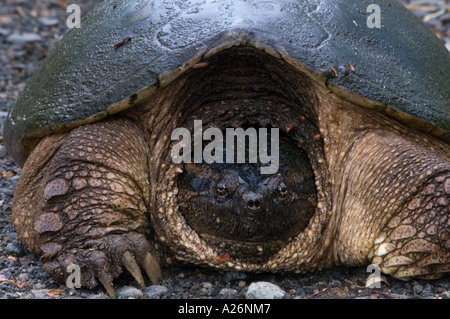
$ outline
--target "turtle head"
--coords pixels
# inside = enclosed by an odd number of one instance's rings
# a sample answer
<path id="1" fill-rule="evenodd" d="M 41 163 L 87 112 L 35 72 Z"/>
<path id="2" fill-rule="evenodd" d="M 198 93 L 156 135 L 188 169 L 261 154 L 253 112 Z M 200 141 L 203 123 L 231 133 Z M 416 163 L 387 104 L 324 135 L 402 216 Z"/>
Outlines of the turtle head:
<path id="1" fill-rule="evenodd" d="M 274 174 L 261 174 L 260 164 L 187 164 L 179 180 L 180 196 L 184 197 L 180 210 L 189 226 L 210 245 L 214 247 L 222 254 L 228 253 L 231 257 L 252 262 L 262 262 L 282 248 L 287 242 L 305 229 L 314 213 L 316 204 L 316 192 L 313 172 L 306 154 L 285 145 L 280 150 L 280 166 L 278 172 Z"/>

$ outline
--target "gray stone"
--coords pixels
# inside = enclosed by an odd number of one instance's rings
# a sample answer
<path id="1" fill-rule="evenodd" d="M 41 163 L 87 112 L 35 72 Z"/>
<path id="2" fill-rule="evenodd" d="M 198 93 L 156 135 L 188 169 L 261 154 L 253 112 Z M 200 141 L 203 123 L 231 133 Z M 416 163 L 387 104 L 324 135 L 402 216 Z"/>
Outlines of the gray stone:
<path id="1" fill-rule="evenodd" d="M 19 274 L 18 278 L 21 282 L 25 282 L 29 280 L 29 275 L 26 273 L 23 273 Z"/>
<path id="2" fill-rule="evenodd" d="M 16 299 L 20 297 L 20 295 L 16 293 L 6 293 L 5 296 L 7 299 Z"/>
<path id="3" fill-rule="evenodd" d="M 53 26 L 58 24 L 59 22 L 58 18 L 57 17 L 45 16 L 38 19 L 41 24 L 48 26 Z"/>
<path id="4" fill-rule="evenodd" d="M 222 281 L 226 283 L 232 283 L 239 280 L 243 280 L 247 278 L 247 276 L 245 273 L 241 272 L 229 271 L 230 272 L 225 272 L 222 278 Z"/>
<path id="5" fill-rule="evenodd" d="M 412 283 L 413 289 L 414 294 L 421 294 L 423 290 L 423 286 L 419 283 L 417 281 L 413 281 Z"/>
<path id="6" fill-rule="evenodd" d="M 34 33 L 25 33 L 21 34 L 17 33 L 14 33 L 7 37 L 7 42 L 14 44 L 23 44 L 28 42 L 41 41 L 42 39 L 43 38 L 39 35 Z"/>
<path id="7" fill-rule="evenodd" d="M 130 299 L 128 298 L 137 299 L 141 298 L 145 295 L 143 293 L 140 289 L 130 286 L 125 286 L 116 290 L 116 297 L 119 299 Z"/>
<path id="8" fill-rule="evenodd" d="M 4 28 L 0 28 L 0 35 L 3 36 L 7 36 L 12 32 L 8 29 Z"/>
<path id="9" fill-rule="evenodd" d="M 20 257 L 24 255 L 25 254 L 25 250 L 24 250 L 22 245 L 18 243 L 8 243 L 6 247 L 6 254 L 9 255 L 14 255 L 12 256 Z"/>
<path id="10" fill-rule="evenodd" d="M 257 283 L 252 283 L 249 287 L 247 293 L 247 297 L 250 299 L 281 299 L 285 298 L 286 292 L 278 286 L 269 282 L 255 282 Z"/>
<path id="11" fill-rule="evenodd" d="M 0 188 L 0 192 L 4 195 L 9 196 L 13 196 L 14 194 L 14 190 L 13 190 L 9 188 Z"/>
<path id="12" fill-rule="evenodd" d="M 220 290 L 219 294 L 222 298 L 227 299 L 237 298 L 238 292 L 236 289 L 228 288 L 224 288 Z"/>
<path id="13" fill-rule="evenodd" d="M 168 292 L 168 288 L 164 286 L 157 285 L 153 285 L 148 287 L 147 287 L 144 293 L 149 299 L 161 299 L 162 295 L 163 295 Z"/>
<path id="14" fill-rule="evenodd" d="M 210 282 L 203 282 L 199 285 L 199 289 L 200 291 L 205 293 L 206 294 L 210 294 L 213 290 L 213 284 Z"/>
<path id="15" fill-rule="evenodd" d="M 445 291 L 440 294 L 441 297 L 446 299 L 450 299 L 450 291 Z"/>
<path id="16" fill-rule="evenodd" d="M 40 282 L 34 285 L 34 287 L 35 290 L 42 290 L 46 288 L 46 285 L 44 283 L 40 283 Z"/>
<path id="17" fill-rule="evenodd" d="M 12 240 L 17 240 L 17 233 L 13 232 L 8 232 L 10 233 L 6 233 L 4 236 Z"/>
<path id="18" fill-rule="evenodd" d="M 33 289 L 32 291 L 31 289 L 31 293 L 33 297 L 33 298 L 40 299 L 46 299 L 50 297 L 46 294 L 49 292 L 49 289 Z"/>
<path id="19" fill-rule="evenodd" d="M 426 296 L 432 296 L 434 293 L 434 288 L 431 284 L 427 283 L 423 289 L 421 293 L 421 295 Z"/>
<path id="20" fill-rule="evenodd" d="M 200 289 L 208 291 L 208 290 L 212 289 L 213 285 L 211 282 L 202 282 L 200 285 Z"/>

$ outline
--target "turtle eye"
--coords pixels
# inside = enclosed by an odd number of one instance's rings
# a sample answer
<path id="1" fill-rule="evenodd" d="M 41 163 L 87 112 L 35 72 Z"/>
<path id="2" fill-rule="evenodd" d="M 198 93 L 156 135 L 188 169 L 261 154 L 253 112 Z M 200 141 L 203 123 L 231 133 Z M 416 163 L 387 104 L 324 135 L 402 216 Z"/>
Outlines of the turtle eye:
<path id="1" fill-rule="evenodd" d="M 234 176 L 226 174 L 227 175 L 222 175 L 214 185 L 212 190 L 217 199 L 222 200 L 228 199 L 232 197 L 236 189 L 237 185 L 236 178 L 234 178 Z"/>
<path id="2" fill-rule="evenodd" d="M 282 182 L 280 182 L 277 186 L 276 191 L 276 195 L 275 197 L 276 201 L 281 202 L 285 201 L 290 197 L 290 193 L 288 190 L 287 186 Z"/>
<path id="3" fill-rule="evenodd" d="M 220 197 L 225 197 L 227 193 L 227 190 L 226 185 L 224 181 L 220 181 L 216 187 L 216 194 Z"/>

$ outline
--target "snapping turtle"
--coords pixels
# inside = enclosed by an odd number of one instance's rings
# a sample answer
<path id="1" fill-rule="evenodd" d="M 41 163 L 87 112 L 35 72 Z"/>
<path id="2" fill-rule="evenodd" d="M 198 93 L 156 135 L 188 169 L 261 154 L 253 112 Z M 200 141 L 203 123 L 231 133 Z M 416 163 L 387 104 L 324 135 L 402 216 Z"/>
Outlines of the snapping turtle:
<path id="1" fill-rule="evenodd" d="M 143 287 L 142 267 L 154 283 L 163 267 L 179 261 L 225 269 L 248 271 L 306 272 L 336 265 L 357 265 L 378 264 L 383 272 L 404 280 L 414 277 L 436 278 L 450 272 L 449 194 L 450 188 L 450 56 L 442 44 L 421 22 L 396 1 L 378 1 L 382 28 L 367 28 L 369 1 L 171 1 L 156 0 L 150 1 L 106 1 L 82 19 L 81 27 L 68 33 L 33 76 L 6 120 L 4 135 L 7 151 L 24 167 L 14 195 L 13 220 L 20 238 L 32 252 L 40 255 L 46 271 L 60 280 L 67 279 L 69 264 L 80 266 L 82 285 L 95 287 L 98 279 L 114 297 L 113 281 L 125 267 Z M 279 134 L 268 145 L 279 155 L 275 173 L 261 174 L 268 164 L 261 156 L 255 161 L 234 161 L 233 149 L 219 147 L 219 134 L 237 128 Z M 208 147 L 217 162 L 200 161 L 188 151 L 191 140 L 205 155 Z M 251 153 L 250 134 L 243 137 L 245 155 Z M 195 123 L 200 120 L 210 134 L 198 135 Z M 181 141 L 173 131 L 183 127 L 187 137 Z M 185 161 L 173 157 L 173 149 L 185 146 L 179 154 Z M 205 143 L 214 140 L 214 151 Z M 255 143 L 264 150 L 262 138 Z"/>

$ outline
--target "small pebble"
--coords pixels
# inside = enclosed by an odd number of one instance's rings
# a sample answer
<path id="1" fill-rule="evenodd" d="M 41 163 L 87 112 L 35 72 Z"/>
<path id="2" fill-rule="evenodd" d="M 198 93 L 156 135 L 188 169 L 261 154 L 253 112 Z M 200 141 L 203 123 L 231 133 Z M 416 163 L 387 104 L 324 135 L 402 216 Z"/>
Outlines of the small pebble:
<path id="1" fill-rule="evenodd" d="M 227 299 L 232 299 L 237 297 L 238 293 L 239 292 L 235 289 L 229 288 L 224 288 L 220 290 L 219 294 L 222 298 Z"/>
<path id="2" fill-rule="evenodd" d="M 140 289 L 130 286 L 123 286 L 125 287 L 121 287 L 116 290 L 116 298 L 121 299 L 138 299 L 143 297 L 145 295 L 144 294 Z"/>
<path id="3" fill-rule="evenodd" d="M 33 289 L 32 291 L 31 289 L 31 294 L 34 298 L 39 299 L 49 298 L 50 297 L 46 294 L 49 292 L 49 289 Z"/>
<path id="4" fill-rule="evenodd" d="M 35 290 L 41 290 L 45 288 L 46 286 L 46 285 L 42 283 L 38 283 L 34 286 Z"/>
<path id="5" fill-rule="evenodd" d="M 421 296 L 425 296 L 428 297 L 433 295 L 433 293 L 434 287 L 430 284 L 428 284 L 430 283 L 426 284 L 421 293 L 423 295 Z"/>
<path id="6" fill-rule="evenodd" d="M 21 282 L 25 282 L 29 280 L 29 276 L 28 273 L 21 273 L 18 277 L 18 278 Z"/>
<path id="7" fill-rule="evenodd" d="M 18 243 L 8 243 L 6 247 L 6 254 L 14 256 L 19 257 L 23 256 L 25 254 L 25 250 L 24 250 L 22 245 Z"/>
<path id="8" fill-rule="evenodd" d="M 421 294 L 423 290 L 423 286 L 419 283 L 415 281 L 413 283 L 413 290 L 414 294 Z"/>
<path id="9" fill-rule="evenodd" d="M 201 291 L 208 293 L 210 292 L 213 287 L 213 284 L 210 282 L 202 282 L 199 287 Z"/>
<path id="10" fill-rule="evenodd" d="M 242 272 L 228 271 L 223 274 L 222 281 L 226 283 L 232 283 L 239 280 L 243 280 L 247 278 L 247 276 L 246 274 Z"/>
<path id="11" fill-rule="evenodd" d="M 13 196 L 14 195 L 14 191 L 12 189 L 6 188 L 0 188 L 0 192 L 5 195 L 9 196 Z"/>
<path id="12" fill-rule="evenodd" d="M 12 240 L 17 240 L 17 233 L 13 232 L 9 232 L 11 233 L 6 233 L 5 236 L 6 237 Z"/>
<path id="13" fill-rule="evenodd" d="M 46 16 L 39 18 L 39 22 L 43 24 L 44 25 L 49 26 L 53 26 L 58 24 L 59 22 L 58 18 L 54 17 L 51 17 Z"/>
<path id="14" fill-rule="evenodd" d="M 39 34 L 31 33 L 24 33 L 20 34 L 18 33 L 14 33 L 7 37 L 7 42 L 14 44 L 18 44 L 20 45 L 29 42 L 40 41 L 43 39 L 42 38 Z"/>
<path id="15" fill-rule="evenodd" d="M 269 282 L 257 282 L 251 284 L 248 289 L 247 294 L 248 299 L 281 299 L 285 298 L 286 294 L 284 290 L 283 290 L 278 286 Z"/>
<path id="16" fill-rule="evenodd" d="M 5 296 L 7 299 L 15 299 L 20 297 L 20 295 L 16 293 L 6 293 Z"/>
<path id="17" fill-rule="evenodd" d="M 0 28 L 0 36 L 8 36 L 11 32 L 12 31 L 4 28 Z"/>
<path id="18" fill-rule="evenodd" d="M 446 299 L 450 299 L 450 291 L 445 291 L 440 294 L 441 297 Z"/>
<path id="19" fill-rule="evenodd" d="M 147 287 L 144 292 L 145 295 L 150 299 L 161 299 L 163 295 L 167 293 L 168 292 L 168 288 L 164 286 L 158 285 L 154 285 Z"/>
<path id="20" fill-rule="evenodd" d="M 6 157 L 7 153 L 6 148 L 2 146 L 0 146 L 0 159 L 2 159 Z"/>

